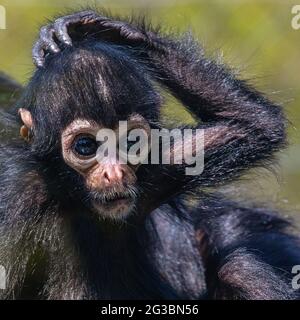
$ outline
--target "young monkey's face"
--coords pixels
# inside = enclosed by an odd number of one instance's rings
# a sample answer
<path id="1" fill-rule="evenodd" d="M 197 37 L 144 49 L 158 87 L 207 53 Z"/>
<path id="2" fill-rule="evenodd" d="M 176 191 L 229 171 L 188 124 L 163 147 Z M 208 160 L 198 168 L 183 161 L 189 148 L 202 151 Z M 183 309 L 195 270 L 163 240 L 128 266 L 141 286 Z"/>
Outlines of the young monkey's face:
<path id="1" fill-rule="evenodd" d="M 141 115 L 132 115 L 127 122 L 127 132 L 120 133 L 120 127 L 110 129 L 110 134 L 115 132 L 116 144 L 112 148 L 116 147 L 116 152 L 106 152 L 104 157 L 102 153 L 101 154 L 103 143 L 99 137 L 99 133 L 103 132 L 104 127 L 90 120 L 78 119 L 74 121 L 63 131 L 61 140 L 62 146 L 62 153 L 65 163 L 74 169 L 83 177 L 92 209 L 94 211 L 103 217 L 108 217 L 114 219 L 123 219 L 133 210 L 137 196 L 136 187 L 136 172 L 140 164 L 138 163 L 132 164 L 124 161 L 120 161 L 118 150 L 120 136 L 128 135 L 133 129 L 140 129 L 148 138 L 150 135 L 150 128 L 146 120 Z M 146 154 L 150 151 L 146 149 Z"/>
<path id="2" fill-rule="evenodd" d="M 148 123 L 141 115 L 133 114 L 126 122 L 125 128 L 118 126 L 112 129 L 105 128 L 100 124 L 90 120 L 82 119 L 76 119 L 63 130 L 61 137 L 62 156 L 66 164 L 72 168 L 83 177 L 85 188 L 88 194 L 84 197 L 92 207 L 91 209 L 103 217 L 108 217 L 114 219 L 123 219 L 133 210 L 136 200 L 137 195 L 136 182 L 136 172 L 140 164 L 137 162 L 132 163 L 127 161 L 121 161 L 120 156 L 125 150 L 121 148 L 122 142 L 125 139 L 127 147 L 132 145 L 128 138 L 132 132 L 138 130 L 147 141 L 145 148 L 140 142 L 139 152 L 146 158 L 150 150 L 150 128 Z M 19 114 L 22 120 L 23 124 L 20 131 L 21 136 L 30 143 L 31 132 L 34 131 L 33 119 L 29 111 L 25 109 L 20 109 Z M 109 151 L 116 151 L 114 152 L 103 153 L 103 137 L 111 136 L 113 143 Z M 123 150 L 120 154 L 119 149 Z"/>

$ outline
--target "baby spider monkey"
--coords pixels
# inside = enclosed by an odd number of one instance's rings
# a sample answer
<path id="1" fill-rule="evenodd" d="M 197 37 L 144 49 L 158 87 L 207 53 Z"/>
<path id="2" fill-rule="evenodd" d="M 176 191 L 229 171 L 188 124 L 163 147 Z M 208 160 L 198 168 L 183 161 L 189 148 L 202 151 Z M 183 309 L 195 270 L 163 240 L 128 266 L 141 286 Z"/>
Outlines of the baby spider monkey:
<path id="1" fill-rule="evenodd" d="M 297 299 L 300 293 L 292 289 L 292 267 L 300 263 L 299 239 L 291 234 L 289 222 L 267 209 L 244 207 L 207 191 L 207 187 L 214 187 L 236 178 L 247 170 L 271 162 L 274 153 L 286 145 L 285 119 L 281 107 L 273 103 L 226 67 L 205 57 L 203 49 L 192 39 L 167 36 L 149 26 L 140 19 L 123 19 L 91 11 L 84 11 L 59 18 L 41 29 L 40 36 L 33 49 L 33 57 L 37 68 L 15 106 L 2 115 L 7 129 L 22 135 L 2 139 L 0 150 L 0 262 L 7 270 L 7 289 L 0 292 L 2 299 L 276 299 Z M 160 127 L 160 107 L 162 102 L 157 85 L 172 93 L 197 120 L 196 128 L 204 130 L 204 171 L 198 175 L 186 175 L 187 164 L 124 164 L 112 156 L 97 162 L 97 132 L 104 128 L 118 132 L 118 121 L 127 121 L 129 130 L 138 128 L 147 133 Z M 172 143 L 171 156 L 175 155 L 182 146 Z M 191 135 L 186 143 L 194 148 L 196 136 Z"/>

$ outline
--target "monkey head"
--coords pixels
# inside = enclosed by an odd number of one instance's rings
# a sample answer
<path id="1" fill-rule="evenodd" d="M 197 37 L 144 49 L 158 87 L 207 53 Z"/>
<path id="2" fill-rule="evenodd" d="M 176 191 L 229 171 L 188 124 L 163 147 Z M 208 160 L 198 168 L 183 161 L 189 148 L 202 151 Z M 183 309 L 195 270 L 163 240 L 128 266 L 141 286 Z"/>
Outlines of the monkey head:
<path id="1" fill-rule="evenodd" d="M 137 172 L 140 162 L 121 161 L 120 154 L 126 153 L 120 142 L 134 130 L 139 130 L 149 137 L 151 121 L 156 121 L 157 111 L 160 102 L 160 97 L 153 88 L 151 82 L 147 77 L 147 73 L 124 52 L 111 46 L 94 44 L 92 48 L 87 44 L 79 48 L 68 48 L 48 61 L 45 68 L 37 70 L 33 78 L 28 85 L 24 96 L 20 101 L 21 135 L 30 145 L 34 153 L 48 169 L 43 170 L 43 174 L 48 173 L 47 181 L 52 185 L 51 191 L 62 194 L 63 201 L 67 199 L 76 210 L 76 203 L 81 202 L 100 217 L 116 219 L 123 219 L 133 212 L 138 196 L 138 189 Z M 97 136 L 104 130 L 108 130 L 116 135 L 116 154 L 109 153 L 106 157 L 100 152 L 105 142 Z M 119 121 L 125 121 L 127 125 L 126 130 L 120 130 Z M 143 151 L 144 157 L 148 157 L 150 142 Z"/>

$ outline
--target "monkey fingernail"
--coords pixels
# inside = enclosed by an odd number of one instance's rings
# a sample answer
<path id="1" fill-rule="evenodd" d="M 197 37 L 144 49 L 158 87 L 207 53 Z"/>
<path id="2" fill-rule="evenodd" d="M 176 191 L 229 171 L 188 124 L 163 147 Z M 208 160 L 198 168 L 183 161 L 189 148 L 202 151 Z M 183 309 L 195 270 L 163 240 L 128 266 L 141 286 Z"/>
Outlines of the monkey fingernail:
<path id="1" fill-rule="evenodd" d="M 44 66 L 44 61 L 40 59 L 34 59 L 34 63 L 36 66 L 36 67 L 40 68 Z"/>
<path id="2" fill-rule="evenodd" d="M 69 37 L 65 36 L 64 35 L 62 39 L 64 43 L 65 44 L 69 46 L 73 45 L 72 44 L 72 41 Z"/>
<path id="3" fill-rule="evenodd" d="M 55 44 L 51 44 L 50 46 L 50 50 L 54 53 L 56 53 L 60 52 L 60 51 L 59 47 Z"/>

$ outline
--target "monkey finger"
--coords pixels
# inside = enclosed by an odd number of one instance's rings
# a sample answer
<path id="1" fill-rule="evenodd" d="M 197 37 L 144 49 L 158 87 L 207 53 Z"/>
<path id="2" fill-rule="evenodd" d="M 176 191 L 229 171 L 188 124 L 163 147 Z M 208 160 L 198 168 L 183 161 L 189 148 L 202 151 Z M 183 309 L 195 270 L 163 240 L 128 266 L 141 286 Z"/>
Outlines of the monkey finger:
<path id="1" fill-rule="evenodd" d="M 68 28 L 71 23 L 72 23 L 71 16 L 67 16 L 69 17 L 60 18 L 55 21 L 54 26 L 54 31 L 55 35 L 59 41 L 59 42 L 68 46 L 70 46 L 72 45 L 72 41 L 70 35 L 69 37 Z"/>
<path id="2" fill-rule="evenodd" d="M 49 25 L 42 27 L 40 31 L 40 38 L 44 46 L 44 49 L 48 51 L 53 53 L 57 53 L 60 52 L 60 49 L 56 43 L 54 39 L 55 30 L 54 29 L 53 25 Z"/>
<path id="3" fill-rule="evenodd" d="M 40 68 L 44 66 L 45 58 L 45 52 L 43 48 L 44 44 L 41 40 L 38 40 L 35 44 L 32 50 L 32 54 L 33 62 L 34 63 L 36 67 Z"/>

